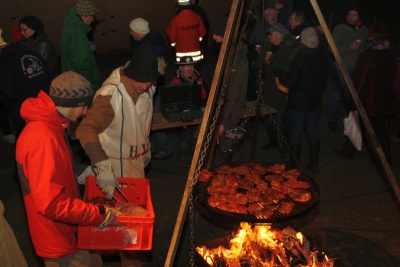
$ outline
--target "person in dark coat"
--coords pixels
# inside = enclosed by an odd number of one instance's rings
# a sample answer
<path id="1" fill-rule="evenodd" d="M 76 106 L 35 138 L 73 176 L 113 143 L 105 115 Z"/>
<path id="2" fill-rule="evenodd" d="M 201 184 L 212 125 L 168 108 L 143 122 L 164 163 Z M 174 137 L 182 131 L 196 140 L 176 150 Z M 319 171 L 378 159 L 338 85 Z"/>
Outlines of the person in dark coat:
<path id="1" fill-rule="evenodd" d="M 33 50 L 40 54 L 46 61 L 52 73 L 53 77 L 56 77 L 60 73 L 59 62 L 59 58 L 55 50 L 54 46 L 47 36 L 44 30 L 44 25 L 42 21 L 38 18 L 32 15 L 28 15 L 20 19 L 19 28 L 23 37 L 20 41 L 22 47 Z"/>
<path id="2" fill-rule="evenodd" d="M 21 47 L 20 43 L 13 42 L 0 49 L 0 93 L 4 106 L 7 110 L 11 118 L 12 123 L 17 133 L 17 137 L 25 125 L 25 121 L 21 118 L 19 110 L 23 101 L 30 97 L 36 97 L 40 90 L 48 92 L 51 81 L 53 77 L 46 61 L 36 52 L 32 50 L 28 50 Z"/>
<path id="3" fill-rule="evenodd" d="M 282 83 L 286 83 L 288 73 L 289 73 L 295 47 L 295 39 L 286 27 L 278 22 L 276 22 L 268 30 L 268 38 L 270 46 L 263 49 L 264 79 L 263 94 L 265 103 L 277 109 L 276 113 L 270 115 L 266 121 L 267 130 L 269 142 L 261 147 L 263 150 L 279 149 L 279 139 L 281 139 L 282 143 L 281 152 L 286 152 L 288 151 L 285 140 L 289 139 L 288 134 L 287 111 L 287 88 L 282 87 Z M 281 138 L 278 137 L 278 130 L 277 125 L 282 132 Z"/>
<path id="4" fill-rule="evenodd" d="M 318 133 L 318 121 L 321 110 L 322 92 L 326 86 L 327 79 L 328 59 L 322 48 L 319 47 L 319 39 L 318 34 L 315 28 L 310 27 L 305 29 L 301 33 L 301 44 L 298 49 L 292 62 L 288 82 L 288 113 L 290 128 L 290 140 L 291 148 L 294 153 L 291 157 L 292 163 L 292 167 L 295 167 L 300 160 L 302 135 L 303 129 L 306 133 L 309 147 L 309 156 L 310 164 L 306 167 L 313 172 L 318 172 L 318 163 L 320 143 Z"/>
<path id="5" fill-rule="evenodd" d="M 392 160 L 389 132 L 386 125 L 387 121 L 390 117 L 395 115 L 396 109 L 395 78 L 396 74 L 396 60 L 390 48 L 390 42 L 387 40 L 389 33 L 387 26 L 382 23 L 377 23 L 369 28 L 367 48 L 359 55 L 354 68 L 354 84 L 355 88 L 375 133 L 378 139 L 389 164 L 391 164 Z M 348 137 L 343 146 L 342 150 L 334 150 L 338 155 L 350 158 L 354 156 L 355 149 Z M 351 110 L 356 109 L 355 104 L 351 103 Z"/>

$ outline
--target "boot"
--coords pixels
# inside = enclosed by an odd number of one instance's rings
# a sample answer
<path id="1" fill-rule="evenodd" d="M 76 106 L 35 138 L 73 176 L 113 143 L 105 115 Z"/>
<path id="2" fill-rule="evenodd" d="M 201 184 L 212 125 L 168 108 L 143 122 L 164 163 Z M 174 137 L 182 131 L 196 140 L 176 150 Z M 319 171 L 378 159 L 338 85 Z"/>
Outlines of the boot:
<path id="1" fill-rule="evenodd" d="M 316 143 L 309 144 L 309 156 L 310 164 L 305 167 L 309 170 L 315 173 L 319 172 L 318 171 L 318 162 L 319 158 L 320 142 L 314 142 Z"/>
<path id="2" fill-rule="evenodd" d="M 299 166 L 301 153 L 301 145 L 294 145 L 296 146 L 291 146 L 291 151 L 293 152 L 293 156 L 291 152 L 290 154 L 291 168 L 291 169 L 300 167 Z M 297 164 L 296 162 L 297 159 Z"/>

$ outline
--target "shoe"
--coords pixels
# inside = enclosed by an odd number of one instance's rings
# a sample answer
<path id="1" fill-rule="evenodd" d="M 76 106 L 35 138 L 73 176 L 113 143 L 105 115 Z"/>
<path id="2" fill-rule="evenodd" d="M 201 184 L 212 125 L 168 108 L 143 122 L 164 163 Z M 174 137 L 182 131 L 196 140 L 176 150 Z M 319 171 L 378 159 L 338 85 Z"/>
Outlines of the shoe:
<path id="1" fill-rule="evenodd" d="M 13 134 L 7 134 L 9 135 L 4 135 L 3 138 L 3 140 L 9 143 L 14 144 L 15 144 L 16 138 L 17 137 Z"/>
<path id="2" fill-rule="evenodd" d="M 167 154 L 163 152 L 159 151 L 156 152 L 152 154 L 152 158 L 160 160 L 166 159 L 172 156 L 173 154 L 174 153 Z"/>
<path id="3" fill-rule="evenodd" d="M 338 122 L 328 122 L 328 127 L 330 131 L 339 131 L 339 127 L 337 123 Z"/>
<path id="4" fill-rule="evenodd" d="M 353 155 L 352 153 L 347 153 L 343 151 L 338 149 L 334 149 L 335 154 L 343 158 L 352 159 Z"/>
<path id="5" fill-rule="evenodd" d="M 278 146 L 278 145 L 270 142 L 265 145 L 260 148 L 264 150 L 269 150 L 275 148 L 279 147 Z"/>

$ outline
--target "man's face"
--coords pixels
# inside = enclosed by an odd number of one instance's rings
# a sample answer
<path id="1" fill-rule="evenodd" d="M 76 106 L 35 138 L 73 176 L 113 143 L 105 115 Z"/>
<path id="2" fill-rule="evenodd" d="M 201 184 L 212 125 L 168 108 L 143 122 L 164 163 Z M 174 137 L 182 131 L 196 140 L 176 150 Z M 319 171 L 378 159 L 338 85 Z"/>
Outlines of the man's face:
<path id="1" fill-rule="evenodd" d="M 274 9 L 267 9 L 264 14 L 264 18 L 267 22 L 268 23 L 271 25 L 276 22 L 277 22 L 278 16 L 278 12 Z"/>
<path id="2" fill-rule="evenodd" d="M 142 36 L 134 31 L 132 30 L 130 30 L 130 35 L 131 35 L 133 39 L 137 41 L 141 39 Z"/>
<path id="3" fill-rule="evenodd" d="M 184 77 L 187 78 L 192 77 L 194 69 L 194 65 L 190 64 L 191 65 L 187 65 L 179 66 L 179 68 L 181 71 Z"/>
<path id="4" fill-rule="evenodd" d="M 90 25 L 95 19 L 94 15 L 89 15 L 91 16 L 81 16 L 82 20 L 85 24 Z"/>
<path id="5" fill-rule="evenodd" d="M 351 25 L 356 25 L 357 21 L 358 23 L 359 17 L 358 12 L 356 11 L 349 11 L 349 12 L 346 18 L 347 23 L 349 23 Z"/>
<path id="6" fill-rule="evenodd" d="M 289 19 L 289 24 L 291 29 L 293 29 L 297 26 L 300 25 L 300 21 L 296 20 L 296 14 L 292 14 Z"/>
<path id="7" fill-rule="evenodd" d="M 142 94 L 151 86 L 152 82 L 146 82 L 142 83 L 131 79 L 131 84 L 134 91 L 139 94 Z"/>
<path id="8" fill-rule="evenodd" d="M 274 45 L 278 45 L 282 42 L 283 38 L 283 35 L 281 33 L 277 32 L 273 32 L 268 34 L 269 42 Z"/>
<path id="9" fill-rule="evenodd" d="M 78 119 L 82 116 L 86 115 L 88 107 L 86 106 L 82 106 L 78 107 L 72 108 L 72 110 L 68 116 L 68 119 L 72 122 L 77 122 Z"/>

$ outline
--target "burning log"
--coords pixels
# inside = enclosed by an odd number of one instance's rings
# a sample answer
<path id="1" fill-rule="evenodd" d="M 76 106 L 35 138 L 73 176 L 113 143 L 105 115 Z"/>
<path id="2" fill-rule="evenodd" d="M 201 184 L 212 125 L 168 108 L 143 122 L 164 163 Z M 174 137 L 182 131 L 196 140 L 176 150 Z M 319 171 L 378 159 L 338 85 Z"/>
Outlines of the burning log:
<path id="1" fill-rule="evenodd" d="M 213 249 L 209 249 L 204 246 L 195 248 L 198 253 L 206 262 L 210 266 L 242 267 L 246 266 L 259 267 L 274 267 L 278 266 L 289 267 L 334 267 L 334 260 L 329 258 L 323 253 L 317 251 L 313 251 L 310 247 L 310 243 L 300 232 L 296 232 L 293 228 L 289 227 L 282 230 L 272 229 L 270 225 L 256 225 L 253 227 L 247 223 L 241 223 L 238 233 L 229 242 L 229 249 L 222 246 Z"/>

